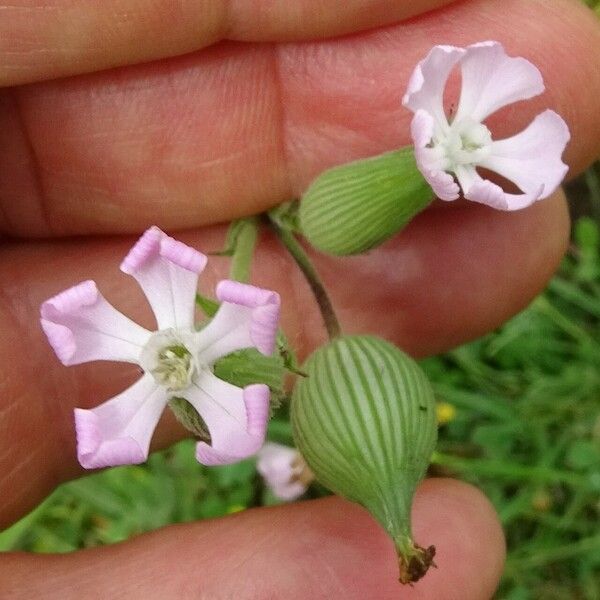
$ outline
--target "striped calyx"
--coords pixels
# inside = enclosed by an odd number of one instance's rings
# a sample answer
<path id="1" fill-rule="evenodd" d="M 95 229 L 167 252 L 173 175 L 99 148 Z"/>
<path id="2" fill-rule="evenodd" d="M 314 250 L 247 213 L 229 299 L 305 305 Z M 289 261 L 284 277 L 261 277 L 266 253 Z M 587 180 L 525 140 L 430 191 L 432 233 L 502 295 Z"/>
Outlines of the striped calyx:
<path id="1" fill-rule="evenodd" d="M 437 431 L 434 396 L 429 383 L 417 363 L 390 343 L 372 336 L 343 336 L 314 351 L 303 368 L 307 375 L 296 383 L 292 399 L 291 416 L 296 444 L 318 480 L 334 492 L 362 505 L 378 520 L 394 541 L 399 557 L 401 583 L 413 583 L 422 577 L 433 562 L 434 547 L 420 548 L 412 539 L 410 516 L 412 500 L 418 483 L 424 476 L 437 439 Z"/>
<path id="2" fill-rule="evenodd" d="M 299 212 L 299 223 L 301 232 L 312 245 L 323 252 L 335 255 L 348 255 L 362 253 L 382 243 L 399 231 L 434 199 L 432 190 L 416 166 L 412 146 L 406 148 L 336 167 L 322 173 L 311 185 L 302 197 Z"/>

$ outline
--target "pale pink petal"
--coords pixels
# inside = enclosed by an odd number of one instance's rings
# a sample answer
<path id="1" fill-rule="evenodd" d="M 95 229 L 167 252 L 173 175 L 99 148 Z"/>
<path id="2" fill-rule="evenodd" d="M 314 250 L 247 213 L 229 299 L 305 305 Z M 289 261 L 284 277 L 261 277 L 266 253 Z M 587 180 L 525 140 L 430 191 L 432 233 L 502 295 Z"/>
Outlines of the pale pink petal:
<path id="1" fill-rule="evenodd" d="M 436 126 L 442 130 L 448 127 L 448 122 L 444 112 L 443 101 L 444 90 L 449 76 L 453 68 L 465 53 L 465 49 L 449 46 L 438 45 L 432 48 L 428 55 L 417 65 L 410 78 L 407 90 L 403 98 L 402 104 L 414 112 L 421 109 L 425 111 L 433 117 Z"/>
<path id="2" fill-rule="evenodd" d="M 307 486 L 297 479 L 297 469 L 294 464 L 298 456 L 298 452 L 293 448 L 267 441 L 258 453 L 257 458 L 257 470 L 265 480 L 275 496 L 283 500 L 290 501 L 295 499 L 302 495 L 306 490 Z"/>
<path id="3" fill-rule="evenodd" d="M 229 280 L 224 280 L 217 285 L 216 294 L 221 306 L 214 317 L 196 336 L 199 361 L 205 364 L 211 364 L 219 358 L 234 351 L 255 346 L 262 354 L 269 355 L 274 351 L 280 311 L 280 297 L 276 292 Z"/>
<path id="4" fill-rule="evenodd" d="M 75 422 L 77 437 L 77 451 L 80 464 L 87 469 L 129 464 L 137 464 L 145 461 L 148 455 L 150 441 L 155 428 L 167 402 L 166 390 L 157 385 L 153 377 L 149 375 L 145 375 L 132 386 L 110 400 L 91 410 L 75 409 Z"/>
<path id="5" fill-rule="evenodd" d="M 459 196 L 459 187 L 452 176 L 441 168 L 434 149 L 427 147 L 431 140 L 433 135 L 434 122 L 430 114 L 420 109 L 416 111 L 411 123 L 411 133 L 414 144 L 415 159 L 418 167 L 438 198 L 447 201 L 456 200 Z"/>
<path id="6" fill-rule="evenodd" d="M 536 199 L 546 198 L 555 191 L 566 175 L 568 167 L 561 159 L 564 150 L 570 138 L 568 126 L 558 114 L 550 110 L 546 110 L 535 118 L 527 128 L 513 137 L 493 142 L 490 156 L 481 162 L 481 166 L 496 172 L 514 183 L 527 195 Z"/>
<path id="7" fill-rule="evenodd" d="M 480 122 L 499 109 L 516 101 L 529 99 L 544 92 L 543 80 L 538 68 L 522 57 L 509 57 L 500 43 L 490 41 L 468 46 L 460 63 L 462 78 L 462 88 L 455 121 L 467 118 Z"/>
<path id="8" fill-rule="evenodd" d="M 110 360 L 137 363 L 141 350 L 150 337 L 151 333 L 135 323 L 118 311 L 103 298 L 93 281 L 85 281 L 43 302 L 41 306 L 41 325 L 52 347 L 63 364 L 72 365 L 97 360 Z"/>
<path id="9" fill-rule="evenodd" d="M 457 168 L 456 174 L 466 199 L 486 205 L 498 210 L 516 210 L 524 208 L 528 206 L 540 198 L 541 187 L 533 194 L 514 194 L 505 192 L 500 186 L 488 180 L 483 179 L 472 166 L 467 167 L 464 166 Z"/>
<path id="10" fill-rule="evenodd" d="M 148 299 L 155 315 L 159 330 L 170 328 L 192 328 L 194 323 L 195 303 L 198 276 L 206 266 L 207 257 L 194 249 L 168 236 L 155 226 L 144 233 L 125 258 L 120 267 L 122 271 L 133 276 L 137 280 Z"/>
<path id="11" fill-rule="evenodd" d="M 501 187 L 487 180 L 482 180 L 474 184 L 465 196 L 469 200 L 484 204 L 496 209 L 510 211 L 525 208 L 541 198 L 539 195 L 522 194 L 515 194 L 504 192 Z"/>
<path id="12" fill-rule="evenodd" d="M 226 464 L 233 463 L 253 455 L 259 450 L 264 441 L 269 411 L 269 387 L 263 384 L 254 384 L 242 389 L 217 378 L 211 373 L 205 370 L 182 395 L 191 403 L 207 425 L 211 438 L 211 445 L 204 442 L 198 442 L 196 454 L 198 461 L 206 465 Z"/>

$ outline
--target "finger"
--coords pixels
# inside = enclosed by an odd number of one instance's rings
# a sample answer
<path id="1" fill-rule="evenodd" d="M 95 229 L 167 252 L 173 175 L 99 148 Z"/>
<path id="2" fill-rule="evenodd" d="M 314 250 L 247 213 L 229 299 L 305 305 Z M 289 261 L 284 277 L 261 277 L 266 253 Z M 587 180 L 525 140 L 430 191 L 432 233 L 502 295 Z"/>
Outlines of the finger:
<path id="1" fill-rule="evenodd" d="M 485 207 L 427 211 L 395 240 L 365 256 L 340 260 L 321 256 L 316 259 L 346 332 L 368 332 L 386 337 L 415 355 L 437 352 L 493 328 L 522 307 L 540 290 L 560 260 L 568 238 L 568 218 L 562 193 L 542 203 L 514 214 L 499 213 Z M 7 245 L 0 254 L 0 389 L 0 528 L 38 503 L 56 484 L 81 472 L 76 462 L 72 409 L 76 406 L 90 408 L 118 393 L 140 376 L 134 366 L 98 363 L 66 368 L 59 364 L 43 335 L 37 318 L 40 302 L 81 280 L 94 279 L 107 299 L 121 311 L 151 329 L 155 327 L 148 305 L 133 279 L 118 272 L 117 267 L 130 246 L 132 240 L 99 239 Z M 253 282 L 281 292 L 283 304 L 283 327 L 293 347 L 303 355 L 325 340 L 323 324 L 309 289 L 296 267 L 271 238 L 261 245 L 255 261 Z M 206 252 L 222 247 L 223 233 L 221 227 L 176 236 L 185 242 Z M 212 297 L 215 282 L 226 275 L 227 260 L 214 257 L 201 277 L 201 290 Z M 154 447 L 164 446 L 184 434 L 168 412 L 154 440 Z"/>
<path id="2" fill-rule="evenodd" d="M 160 63 L 25 87 L 0 97 L 0 207 L 0 230 L 16 235 L 138 232 L 152 223 L 172 229 L 224 221 L 240 215 L 255 213 L 301 194 L 313 177 L 328 166 L 409 144 L 410 113 L 399 104 L 411 71 L 436 40 L 462 45 L 487 38 L 503 40 L 511 54 L 526 56 L 541 68 L 549 91 L 536 101 L 519 103 L 502 112 L 492 124 L 497 136 L 516 132 L 544 107 L 554 108 L 567 119 L 573 136 L 565 157 L 575 173 L 600 154 L 600 58 L 589 49 L 600 46 L 600 25 L 580 3 L 567 0 L 511 0 L 495 2 L 477 1 L 458 3 L 398 26 L 335 41 L 280 45 L 219 45 L 204 52 Z"/>
<path id="3" fill-rule="evenodd" d="M 16 600 L 40 596 L 48 599 L 135 597 L 168 599 L 207 598 L 215 599 L 319 598 L 352 600 L 404 598 L 426 600 L 480 600 L 493 597 L 501 573 L 504 555 L 504 542 L 500 526 L 489 502 L 474 488 L 453 480 L 428 480 L 420 487 L 412 513 L 416 540 L 423 545 L 435 544 L 437 569 L 433 569 L 413 588 L 401 587 L 397 580 L 397 565 L 391 541 L 362 508 L 338 499 L 326 499 L 267 509 L 252 510 L 224 519 L 167 528 L 115 546 L 63 556 L 7 554 L 0 559 L 0 588 L 4 597 Z"/>
<path id="4" fill-rule="evenodd" d="M 391 0 L 347 0 L 342 3 L 331 0 L 258 0 L 186 0 L 175 4 L 144 0 L 110 0 L 99 3 L 78 1 L 56 0 L 50 4 L 37 0 L 19 0 L 0 7 L 0 85 L 12 85 L 93 71 L 188 53 L 223 39 L 250 41 L 294 40 L 311 39 L 348 33 L 394 22 L 445 4 L 451 0 L 420 0 L 404 3 Z"/>

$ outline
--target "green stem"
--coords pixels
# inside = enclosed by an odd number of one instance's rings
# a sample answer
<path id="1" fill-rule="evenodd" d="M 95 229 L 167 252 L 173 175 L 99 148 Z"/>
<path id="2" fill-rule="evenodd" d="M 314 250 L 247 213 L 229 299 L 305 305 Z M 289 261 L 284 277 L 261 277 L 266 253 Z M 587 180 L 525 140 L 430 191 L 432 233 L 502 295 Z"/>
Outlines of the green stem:
<path id="1" fill-rule="evenodd" d="M 257 240 L 258 234 L 258 222 L 256 217 L 244 219 L 240 222 L 239 229 L 236 235 L 234 252 L 232 256 L 230 271 L 230 279 L 246 283 L 249 281 L 253 255 Z"/>
<path id="2" fill-rule="evenodd" d="M 574 473 L 541 467 L 531 467 L 523 465 L 511 464 L 487 459 L 463 458 L 435 452 L 431 459 L 432 464 L 443 466 L 459 472 L 501 477 L 506 477 L 510 479 L 547 483 L 564 484 L 577 488 L 589 486 L 586 478 Z"/>
<path id="3" fill-rule="evenodd" d="M 269 215 L 270 224 L 278 237 L 280 241 L 289 252 L 304 275 L 314 295 L 322 316 L 329 338 L 333 339 L 341 335 L 341 329 L 331 301 L 321 280 L 317 272 L 305 251 L 291 231 L 280 223 L 273 215 Z"/>

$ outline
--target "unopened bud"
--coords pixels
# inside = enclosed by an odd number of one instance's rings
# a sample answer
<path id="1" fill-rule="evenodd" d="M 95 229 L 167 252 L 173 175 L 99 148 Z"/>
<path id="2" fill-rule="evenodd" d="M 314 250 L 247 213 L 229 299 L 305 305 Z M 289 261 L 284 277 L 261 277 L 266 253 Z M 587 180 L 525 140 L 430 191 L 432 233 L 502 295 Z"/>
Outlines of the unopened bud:
<path id="1" fill-rule="evenodd" d="M 338 166 L 322 173 L 311 185 L 302 197 L 299 210 L 299 223 L 301 232 L 314 247 L 324 252 L 335 255 L 346 255 L 362 253 L 384 242 L 408 224 L 413 217 L 424 209 L 433 200 L 433 191 L 416 166 L 412 146 L 400 150 Z"/>

